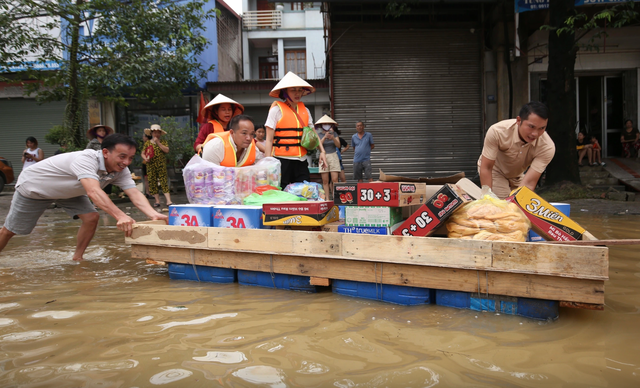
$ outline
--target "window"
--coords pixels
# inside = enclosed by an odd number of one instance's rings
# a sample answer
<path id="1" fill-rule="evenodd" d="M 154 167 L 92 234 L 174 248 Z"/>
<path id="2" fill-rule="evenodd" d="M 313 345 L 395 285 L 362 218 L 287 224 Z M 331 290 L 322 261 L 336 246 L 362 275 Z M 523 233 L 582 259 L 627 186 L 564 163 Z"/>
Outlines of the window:
<path id="1" fill-rule="evenodd" d="M 306 72 L 306 50 L 302 49 L 300 50 L 285 50 L 285 73 L 290 71 L 302 78 L 305 79 L 307 75 Z"/>
<path id="2" fill-rule="evenodd" d="M 259 79 L 278 79 L 278 56 L 271 56 L 269 57 L 259 57 Z"/>
<path id="3" fill-rule="evenodd" d="M 291 2 L 291 10 L 294 11 L 300 11 L 304 10 L 304 2 Z"/>

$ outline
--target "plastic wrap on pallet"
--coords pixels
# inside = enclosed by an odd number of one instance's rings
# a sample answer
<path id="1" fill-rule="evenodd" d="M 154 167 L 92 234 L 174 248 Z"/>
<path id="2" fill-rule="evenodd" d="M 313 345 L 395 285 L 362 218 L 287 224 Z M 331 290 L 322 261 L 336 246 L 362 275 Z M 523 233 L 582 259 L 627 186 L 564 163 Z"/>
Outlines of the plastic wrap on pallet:
<path id="1" fill-rule="evenodd" d="M 183 175 L 187 197 L 190 203 L 194 204 L 215 205 L 231 205 L 242 204 L 242 200 L 254 192 L 257 187 L 269 185 L 275 187 L 280 185 L 281 171 L 280 163 L 277 159 L 269 157 L 260 160 L 252 166 L 240 167 L 222 167 L 204 160 L 196 154 L 183 170 Z"/>

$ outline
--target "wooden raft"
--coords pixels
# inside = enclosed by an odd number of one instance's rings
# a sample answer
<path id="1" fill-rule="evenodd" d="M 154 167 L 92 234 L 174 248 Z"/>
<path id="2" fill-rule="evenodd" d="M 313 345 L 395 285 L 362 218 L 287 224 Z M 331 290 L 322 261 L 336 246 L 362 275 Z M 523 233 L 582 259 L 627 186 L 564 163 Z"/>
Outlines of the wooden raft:
<path id="1" fill-rule="evenodd" d="M 324 284 L 323 279 L 337 279 L 499 295 L 554 300 L 571 307 L 602 309 L 604 305 L 604 283 L 608 278 L 608 247 L 573 246 L 557 244 L 479 241 L 441 238 L 389 236 L 266 229 L 238 229 L 168 226 L 156 221 L 136 223 L 131 237 L 125 239 L 132 247 L 132 257 L 139 259 L 306 276 L 312 277 L 314 282 Z"/>

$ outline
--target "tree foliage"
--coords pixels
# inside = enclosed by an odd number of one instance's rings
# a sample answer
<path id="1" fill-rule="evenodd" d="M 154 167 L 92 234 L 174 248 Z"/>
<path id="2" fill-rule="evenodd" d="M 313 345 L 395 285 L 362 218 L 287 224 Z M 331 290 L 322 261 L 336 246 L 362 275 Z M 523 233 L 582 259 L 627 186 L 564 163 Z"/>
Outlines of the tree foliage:
<path id="1" fill-rule="evenodd" d="M 157 102 L 180 96 L 185 88 L 197 87 L 197 81 L 213 68 L 202 68 L 197 59 L 209 43 L 201 33 L 206 22 L 216 16 L 216 9 L 206 7 L 208 0 L 175 1 L 163 0 L 0 0 L 0 68 L 19 68 L 24 70 L 18 77 L 39 81 L 25 85 L 25 92 L 34 96 L 39 102 L 67 100 L 64 127 L 69 129 L 77 141 L 82 141 L 86 103 L 89 96 L 105 101 L 126 104 L 125 96 Z M 0 74 L 0 81 L 15 81 L 15 74 Z M 59 71 L 47 71 L 47 66 L 52 63 L 61 65 Z"/>

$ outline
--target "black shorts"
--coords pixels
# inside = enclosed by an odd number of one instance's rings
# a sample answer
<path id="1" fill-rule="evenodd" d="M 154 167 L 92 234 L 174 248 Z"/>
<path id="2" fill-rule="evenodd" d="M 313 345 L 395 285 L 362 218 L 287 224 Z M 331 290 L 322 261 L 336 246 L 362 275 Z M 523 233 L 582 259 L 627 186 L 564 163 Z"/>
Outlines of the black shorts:
<path id="1" fill-rule="evenodd" d="M 307 161 L 293 160 L 280 158 L 276 158 L 281 162 L 281 186 L 283 190 L 288 184 L 297 182 L 310 181 L 310 175 Z"/>

